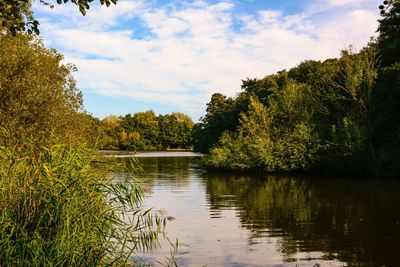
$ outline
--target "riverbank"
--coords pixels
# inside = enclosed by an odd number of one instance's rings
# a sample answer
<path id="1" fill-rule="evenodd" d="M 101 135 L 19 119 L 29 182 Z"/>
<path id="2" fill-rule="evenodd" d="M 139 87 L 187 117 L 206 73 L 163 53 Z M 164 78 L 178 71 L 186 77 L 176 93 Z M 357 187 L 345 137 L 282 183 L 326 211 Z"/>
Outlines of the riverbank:
<path id="1" fill-rule="evenodd" d="M 399 180 L 399 177 L 394 175 L 384 175 L 374 174 L 365 170 L 347 169 L 339 169 L 335 168 L 323 167 L 318 168 L 318 166 L 305 170 L 272 170 L 274 171 L 267 170 L 262 166 L 257 167 L 253 167 L 233 168 L 230 166 L 220 166 L 210 165 L 207 161 L 208 155 L 203 155 L 203 158 L 198 162 L 200 167 L 212 173 L 228 173 L 233 174 L 252 175 L 261 176 L 270 175 L 281 176 L 294 175 L 298 175 L 306 177 L 316 177 L 319 179 L 323 178 L 328 179 L 331 177 L 342 177 L 343 179 L 358 180 Z"/>

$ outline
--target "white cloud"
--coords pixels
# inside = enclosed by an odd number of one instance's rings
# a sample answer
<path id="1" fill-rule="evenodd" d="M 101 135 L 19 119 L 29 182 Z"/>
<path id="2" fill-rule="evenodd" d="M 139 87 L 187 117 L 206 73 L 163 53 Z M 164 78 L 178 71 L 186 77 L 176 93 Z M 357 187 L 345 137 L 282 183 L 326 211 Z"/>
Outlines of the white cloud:
<path id="1" fill-rule="evenodd" d="M 128 97 L 149 103 L 149 108 L 158 103 L 169 104 L 180 107 L 182 112 L 187 112 L 196 118 L 204 111 L 205 105 L 213 92 L 220 92 L 233 97 L 240 90 L 241 79 L 248 77 L 261 77 L 281 69 L 291 67 L 306 59 L 323 59 L 336 56 L 347 45 L 352 44 L 359 48 L 366 44 L 376 28 L 377 13 L 363 6 L 337 11 L 323 7 L 324 16 L 318 16 L 322 11 L 311 6 L 303 13 L 288 16 L 277 10 L 261 10 L 256 14 L 238 15 L 233 4 L 226 2 L 210 4 L 204 1 L 159 7 L 153 6 L 142 1 L 120 1 L 117 5 L 111 8 L 94 7 L 86 17 L 81 17 L 77 10 L 67 7 L 50 11 L 38 8 L 42 24 L 41 28 L 48 43 L 57 48 L 66 55 L 66 60 L 76 63 L 79 70 L 77 77 L 79 87 L 94 90 L 104 95 Z M 351 1 L 339 0 L 330 2 L 343 5 Z M 145 38 L 137 38 L 141 35 L 143 30 L 147 31 Z M 136 25 L 140 20 L 140 28 Z M 134 25 L 130 20 L 136 20 Z"/>
<path id="2" fill-rule="evenodd" d="M 328 0 L 328 4 L 334 6 L 344 5 L 353 4 L 364 3 L 368 1 L 366 0 Z"/>

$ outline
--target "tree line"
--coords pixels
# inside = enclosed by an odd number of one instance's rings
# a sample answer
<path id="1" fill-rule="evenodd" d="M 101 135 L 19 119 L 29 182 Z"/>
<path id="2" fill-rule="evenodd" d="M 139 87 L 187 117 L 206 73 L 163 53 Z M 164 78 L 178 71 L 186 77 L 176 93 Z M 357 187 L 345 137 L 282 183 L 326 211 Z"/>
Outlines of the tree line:
<path id="1" fill-rule="evenodd" d="M 98 120 L 98 129 L 99 133 L 98 146 L 101 149 L 145 150 L 189 149 L 192 147 L 192 136 L 193 120 L 187 115 L 182 113 L 176 112 L 169 114 L 155 116 L 157 115 L 151 110 L 144 112 L 140 112 L 133 114 L 129 114 L 122 116 L 109 115 L 102 120 Z"/>
<path id="2" fill-rule="evenodd" d="M 204 161 L 206 166 L 214 168 L 237 169 L 261 169 L 267 171 L 298 171 L 321 170 L 391 176 L 399 176 L 400 172 L 400 20 L 400 3 L 396 1 L 385 1 L 381 8 L 381 17 L 378 30 L 379 36 L 359 52 L 350 47 L 344 50 L 339 58 L 322 61 L 307 60 L 288 70 L 283 70 L 260 79 L 247 79 L 242 81 L 242 92 L 233 98 L 217 93 L 213 94 L 207 106 L 207 113 L 195 127 L 193 137 L 195 150 L 210 154 Z"/>

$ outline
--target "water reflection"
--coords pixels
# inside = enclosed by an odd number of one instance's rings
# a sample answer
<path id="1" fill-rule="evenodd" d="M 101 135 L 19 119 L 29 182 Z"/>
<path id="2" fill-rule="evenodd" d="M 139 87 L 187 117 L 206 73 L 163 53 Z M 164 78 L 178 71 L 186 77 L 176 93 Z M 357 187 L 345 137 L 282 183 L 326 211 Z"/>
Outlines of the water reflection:
<path id="1" fill-rule="evenodd" d="M 380 182 L 337 179 L 327 179 L 269 176 L 261 178 L 249 176 L 205 173 L 194 167 L 194 158 L 141 158 L 140 161 L 146 173 L 144 177 L 145 184 L 151 188 L 153 192 L 147 200 L 146 205 L 164 210 L 178 220 L 168 223 L 168 234 L 173 238 L 178 237 L 181 241 L 191 247 L 183 249 L 189 253 L 183 255 L 179 263 L 183 266 L 254 266 L 296 266 L 311 266 L 316 263 L 329 266 L 400 266 L 400 261 L 398 257 L 400 234 L 400 184 L 392 182 Z M 155 255 L 144 255 L 145 257 L 161 259 L 168 254 L 168 248 L 163 248 Z"/>
<path id="2" fill-rule="evenodd" d="M 147 185 L 156 186 L 165 186 L 168 188 L 172 187 L 177 188 L 181 188 L 186 186 L 193 171 L 192 170 L 191 165 L 193 161 L 193 158 L 187 157 L 151 157 L 147 158 L 143 157 L 138 160 L 140 165 L 144 171 L 143 175 L 140 175 L 142 179 L 144 179 Z"/>
<path id="3" fill-rule="evenodd" d="M 296 255 L 299 251 L 304 252 L 317 251 L 324 252 L 323 259 L 337 259 L 347 263 L 377 266 L 398 266 L 400 262 L 397 255 L 399 248 L 397 243 L 400 237 L 400 210 L 398 206 L 400 187 L 395 183 L 385 183 L 331 179 L 311 179 L 270 176 L 264 179 L 256 179 L 252 177 L 222 177 L 218 175 L 205 175 L 207 190 L 213 209 L 220 209 L 235 203 L 242 226 L 250 230 L 249 244 L 254 243 L 256 239 L 267 237 L 282 237 L 280 249 L 286 261 L 299 260 Z M 235 196 L 233 200 L 220 197 L 225 195 Z"/>

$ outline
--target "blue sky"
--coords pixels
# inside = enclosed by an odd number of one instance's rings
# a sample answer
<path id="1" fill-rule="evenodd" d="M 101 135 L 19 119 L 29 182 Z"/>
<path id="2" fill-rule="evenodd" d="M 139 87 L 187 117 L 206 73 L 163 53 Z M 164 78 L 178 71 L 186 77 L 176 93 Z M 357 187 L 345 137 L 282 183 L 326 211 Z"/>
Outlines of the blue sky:
<path id="1" fill-rule="evenodd" d="M 101 119 L 110 114 L 123 115 L 151 109 L 158 113 L 183 112 L 189 114 L 196 122 L 205 112 L 206 104 L 214 91 L 233 97 L 240 91 L 241 79 L 250 78 L 259 78 L 285 68 L 290 68 L 307 59 L 321 60 L 338 56 L 341 50 L 350 45 L 361 49 L 376 32 L 380 0 L 227 0 L 223 1 L 209 0 L 172 1 L 168 0 L 119 0 L 118 4 L 109 8 L 93 5 L 85 17 L 81 16 L 75 5 L 61 5 L 51 9 L 36 3 L 34 7 L 35 15 L 39 18 L 42 35 L 47 46 L 55 48 L 65 56 L 65 62 L 72 62 L 79 68 L 75 75 L 79 89 L 83 91 L 86 110 Z"/>

